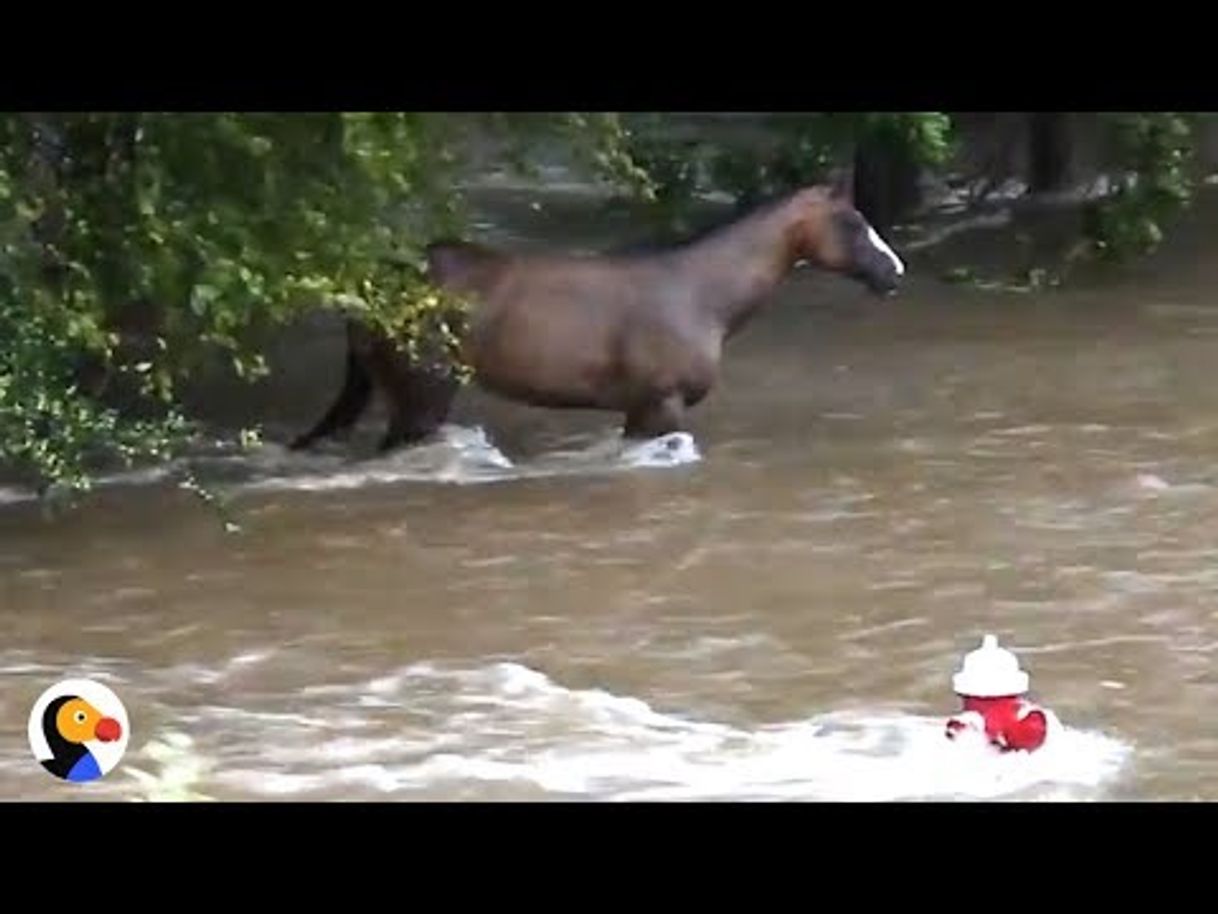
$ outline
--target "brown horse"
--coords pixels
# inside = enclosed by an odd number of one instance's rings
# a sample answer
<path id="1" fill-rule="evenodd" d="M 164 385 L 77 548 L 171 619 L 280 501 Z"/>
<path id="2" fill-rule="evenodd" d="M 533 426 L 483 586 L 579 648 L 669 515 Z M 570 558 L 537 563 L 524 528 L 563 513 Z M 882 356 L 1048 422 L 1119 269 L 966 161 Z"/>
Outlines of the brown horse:
<path id="1" fill-rule="evenodd" d="M 890 294 L 899 285 L 905 266 L 854 207 L 845 189 L 837 185 L 807 187 L 691 241 L 658 252 L 596 256 L 511 254 L 463 242 L 436 243 L 427 250 L 431 281 L 464 295 L 474 303 L 462 345 L 476 383 L 492 393 L 533 406 L 608 410 L 624 414 L 626 438 L 651 438 L 682 429 L 686 411 L 704 399 L 716 381 L 724 343 L 753 316 L 770 293 L 796 265 L 805 263 L 856 279 L 877 294 Z M 336 401 L 315 428 L 292 443 L 297 449 L 354 426 L 376 388 L 387 397 L 391 420 L 381 449 L 416 442 L 434 433 L 445 420 L 460 382 L 420 368 L 391 342 L 357 323 L 348 323 L 347 379 Z"/>

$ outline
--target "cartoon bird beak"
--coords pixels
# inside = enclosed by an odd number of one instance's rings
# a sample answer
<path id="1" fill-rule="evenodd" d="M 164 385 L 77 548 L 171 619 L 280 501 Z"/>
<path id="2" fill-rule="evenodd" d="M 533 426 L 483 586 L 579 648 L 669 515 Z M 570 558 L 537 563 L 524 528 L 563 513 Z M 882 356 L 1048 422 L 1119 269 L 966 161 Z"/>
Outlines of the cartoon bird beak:
<path id="1" fill-rule="evenodd" d="M 98 722 L 95 728 L 95 737 L 103 742 L 110 742 L 118 740 L 122 734 L 122 729 L 120 724 L 113 718 L 105 717 Z"/>

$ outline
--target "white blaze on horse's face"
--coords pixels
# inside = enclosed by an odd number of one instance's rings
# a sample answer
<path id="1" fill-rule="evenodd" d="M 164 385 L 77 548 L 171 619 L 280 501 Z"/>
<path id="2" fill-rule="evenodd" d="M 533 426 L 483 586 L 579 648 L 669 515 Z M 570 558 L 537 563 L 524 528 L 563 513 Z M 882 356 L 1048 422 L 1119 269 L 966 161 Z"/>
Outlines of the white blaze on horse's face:
<path id="1" fill-rule="evenodd" d="M 898 277 L 904 275 L 905 269 L 903 262 L 872 226 L 868 225 L 867 230 L 867 236 L 872 245 L 891 261 L 893 267 Z"/>
<path id="2" fill-rule="evenodd" d="M 846 262 L 843 272 L 862 283 L 875 293 L 881 295 L 891 295 L 900 285 L 906 270 L 905 265 L 889 245 L 858 211 L 851 208 L 838 213 L 837 220 Z"/>

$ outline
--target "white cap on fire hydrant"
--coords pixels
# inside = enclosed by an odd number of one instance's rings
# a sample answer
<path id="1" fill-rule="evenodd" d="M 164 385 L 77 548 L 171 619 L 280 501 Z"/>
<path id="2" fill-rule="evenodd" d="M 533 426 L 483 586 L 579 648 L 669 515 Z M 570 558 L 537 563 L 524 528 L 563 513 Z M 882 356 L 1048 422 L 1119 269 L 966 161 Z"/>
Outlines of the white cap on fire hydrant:
<path id="1" fill-rule="evenodd" d="M 953 690 L 960 695 L 981 698 L 987 698 L 1020 695 L 1029 689 L 1029 675 L 1020 669 L 1018 660 L 1014 654 L 998 645 L 997 637 L 989 633 L 983 639 L 982 646 L 966 655 L 961 669 L 953 678 Z"/>

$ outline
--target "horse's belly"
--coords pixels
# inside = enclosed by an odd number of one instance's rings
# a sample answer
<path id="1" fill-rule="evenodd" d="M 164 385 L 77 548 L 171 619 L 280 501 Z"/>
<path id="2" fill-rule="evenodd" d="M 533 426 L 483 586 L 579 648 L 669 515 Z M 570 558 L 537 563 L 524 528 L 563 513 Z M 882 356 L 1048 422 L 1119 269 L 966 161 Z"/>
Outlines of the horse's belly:
<path id="1" fill-rule="evenodd" d="M 561 342 L 548 338 L 507 341 L 496 341 L 477 350 L 472 361 L 477 382 L 488 391 L 539 406 L 581 408 L 611 407 L 616 403 L 614 362 L 608 345 L 586 339 Z"/>
<path id="2" fill-rule="evenodd" d="M 599 384 L 591 377 L 583 378 L 571 373 L 565 373 L 561 376 L 534 372 L 505 371 L 496 367 L 475 366 L 475 380 L 481 387 L 490 392 L 534 406 L 556 408 L 612 408 L 617 400 L 609 385 Z"/>

